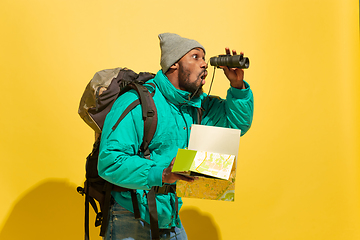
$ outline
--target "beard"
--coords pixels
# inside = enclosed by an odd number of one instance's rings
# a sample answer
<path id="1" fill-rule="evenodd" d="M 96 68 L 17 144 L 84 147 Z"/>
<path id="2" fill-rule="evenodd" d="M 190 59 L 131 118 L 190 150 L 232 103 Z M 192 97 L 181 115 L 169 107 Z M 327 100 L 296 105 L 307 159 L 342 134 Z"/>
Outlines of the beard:
<path id="1" fill-rule="evenodd" d="M 190 74 L 191 74 L 190 70 L 180 65 L 179 68 L 179 83 L 182 88 L 186 91 L 191 93 L 191 98 L 194 97 L 196 98 L 200 96 L 203 92 L 203 90 L 201 82 L 202 80 L 200 76 L 202 75 L 205 70 L 200 73 L 195 81 L 191 82 L 190 79 Z"/>

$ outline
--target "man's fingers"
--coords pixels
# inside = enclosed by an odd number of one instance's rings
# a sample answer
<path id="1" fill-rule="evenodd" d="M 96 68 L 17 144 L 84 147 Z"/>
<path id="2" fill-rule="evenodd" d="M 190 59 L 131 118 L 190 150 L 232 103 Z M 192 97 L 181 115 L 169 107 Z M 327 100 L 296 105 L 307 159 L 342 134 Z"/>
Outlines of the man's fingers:
<path id="1" fill-rule="evenodd" d="M 182 174 L 176 174 L 178 178 L 178 180 L 181 180 L 189 182 L 193 182 L 195 178 L 190 176 L 180 175 Z"/>
<path id="2" fill-rule="evenodd" d="M 227 55 L 230 55 L 230 50 L 227 46 L 225 49 Z M 237 51 L 236 50 L 232 50 L 232 55 L 237 55 Z M 240 52 L 240 54 L 244 55 L 244 52 Z"/>
<path id="3" fill-rule="evenodd" d="M 226 54 L 229 55 L 230 55 L 230 49 L 229 48 L 225 48 Z"/>

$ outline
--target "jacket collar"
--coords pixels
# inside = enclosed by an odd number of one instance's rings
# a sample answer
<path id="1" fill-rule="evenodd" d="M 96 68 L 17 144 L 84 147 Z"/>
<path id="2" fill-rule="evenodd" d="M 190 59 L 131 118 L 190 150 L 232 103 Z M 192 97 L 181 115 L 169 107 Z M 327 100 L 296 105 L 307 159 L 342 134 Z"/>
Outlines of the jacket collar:
<path id="1" fill-rule="evenodd" d="M 166 76 L 162 71 L 163 70 L 159 70 L 154 79 L 154 81 L 160 91 L 168 101 L 176 105 L 187 105 L 199 108 L 201 107 L 202 100 L 207 96 L 204 92 L 200 97 L 190 99 L 191 93 L 178 89 L 175 88 Z"/>

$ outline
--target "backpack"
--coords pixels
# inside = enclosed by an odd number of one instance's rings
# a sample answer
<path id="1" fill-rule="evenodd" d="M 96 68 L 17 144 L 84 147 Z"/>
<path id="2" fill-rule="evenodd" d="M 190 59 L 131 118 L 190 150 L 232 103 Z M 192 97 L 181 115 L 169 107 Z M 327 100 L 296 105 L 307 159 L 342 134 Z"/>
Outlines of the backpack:
<path id="1" fill-rule="evenodd" d="M 81 98 L 78 112 L 81 118 L 95 131 L 96 137 L 92 151 L 88 156 L 86 162 L 86 173 L 84 187 L 79 186 L 77 190 L 80 194 L 85 195 L 85 239 L 89 240 L 89 205 L 91 205 L 96 214 L 95 227 L 101 226 L 100 232 L 100 236 L 104 236 L 107 228 L 108 222 L 109 211 L 111 204 L 111 191 L 130 191 L 134 210 L 134 218 L 140 218 L 140 214 L 136 194 L 136 190 L 132 189 L 123 188 L 110 183 L 100 177 L 98 173 L 97 169 L 101 132 L 105 119 L 116 99 L 122 94 L 133 88 L 138 93 L 139 98 L 129 105 L 112 128 L 114 131 L 125 116 L 134 108 L 140 104 L 142 108 L 144 123 L 145 124 L 143 141 L 139 150 L 143 153 L 145 158 L 150 158 L 150 153 L 148 146 L 155 133 L 157 124 L 157 114 L 155 105 L 152 97 L 156 91 L 150 92 L 143 84 L 154 77 L 154 73 L 142 72 L 138 74 L 131 70 L 126 68 L 116 68 L 114 69 L 106 69 L 96 73 L 87 86 Z M 154 233 L 158 232 L 156 205 L 155 198 L 155 193 L 153 193 L 153 200 L 150 204 L 155 205 L 155 217 L 153 217 L 151 226 L 155 228 Z M 155 84 L 151 84 L 155 88 Z M 155 235 L 154 238 L 159 238 Z"/>
<path id="2" fill-rule="evenodd" d="M 141 72 L 138 74 L 131 70 L 126 68 L 116 68 L 114 69 L 107 69 L 97 72 L 88 84 L 81 98 L 78 112 L 80 116 L 95 132 L 95 140 L 92 151 L 87 157 L 85 170 L 86 170 L 85 182 L 83 187 L 79 186 L 77 190 L 81 195 L 85 195 L 85 240 L 89 240 L 89 205 L 91 205 L 96 214 L 95 227 L 101 226 L 100 231 L 100 236 L 104 236 L 108 225 L 109 210 L 111 205 L 111 191 L 130 191 L 135 218 L 140 218 L 140 213 L 135 189 L 124 188 L 110 183 L 100 177 L 97 170 L 101 131 L 103 127 L 106 116 L 110 111 L 113 104 L 118 97 L 129 90 L 134 89 L 138 94 L 140 98 L 133 102 L 125 109 L 112 129 L 115 130 L 123 118 L 134 108 L 140 104 L 142 108 L 142 116 L 144 120 L 144 134 L 143 141 L 140 147 L 139 152 L 143 153 L 145 158 L 150 159 L 150 152 L 148 147 L 155 133 L 157 124 L 157 111 L 152 96 L 155 94 L 155 85 L 151 83 L 146 83 L 153 86 L 154 90 L 151 94 L 143 84 L 154 77 L 156 75 L 148 72 Z M 155 196 L 157 194 L 176 193 L 176 186 L 166 184 L 162 187 L 152 187 L 147 195 L 147 199 L 150 219 L 151 235 L 154 240 L 159 239 L 159 232 L 157 210 Z M 201 122 L 203 108 L 197 108 L 197 120 L 200 125 Z M 178 199 L 175 194 L 175 206 L 176 215 L 178 215 Z"/>

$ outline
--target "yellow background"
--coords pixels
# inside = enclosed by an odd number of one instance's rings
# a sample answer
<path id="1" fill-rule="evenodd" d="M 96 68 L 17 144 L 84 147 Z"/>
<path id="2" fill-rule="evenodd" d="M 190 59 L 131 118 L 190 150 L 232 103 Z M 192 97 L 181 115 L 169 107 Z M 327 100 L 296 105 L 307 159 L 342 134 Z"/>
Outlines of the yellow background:
<path id="1" fill-rule="evenodd" d="M 85 158 L 91 149 L 93 133 L 77 114 L 77 107 L 84 88 L 95 72 L 101 69 L 126 66 L 136 71 L 156 71 L 160 68 L 159 61 L 160 52 L 157 33 L 172 32 L 197 40 L 205 46 L 208 58 L 223 52 L 226 46 L 245 52 L 251 62 L 245 76 L 255 94 L 255 114 L 252 128 L 241 140 L 235 203 L 185 198 L 181 216 L 190 239 L 208 239 L 281 240 L 298 239 L 355 240 L 360 239 L 359 179 L 360 139 L 359 2 L 354 0 L 315 0 L 293 1 L 284 0 L 224 1 L 173 1 L 69 0 L 35 1 L 1 0 L 0 5 L 0 57 L 1 101 L 0 239 L 83 239 L 84 199 L 74 189 L 83 182 Z M 221 71 L 217 70 L 212 93 L 225 97 L 228 84 Z M 98 229 L 91 227 L 92 239 L 98 239 Z M 206 88 L 208 88 L 213 69 L 209 69 Z"/>

